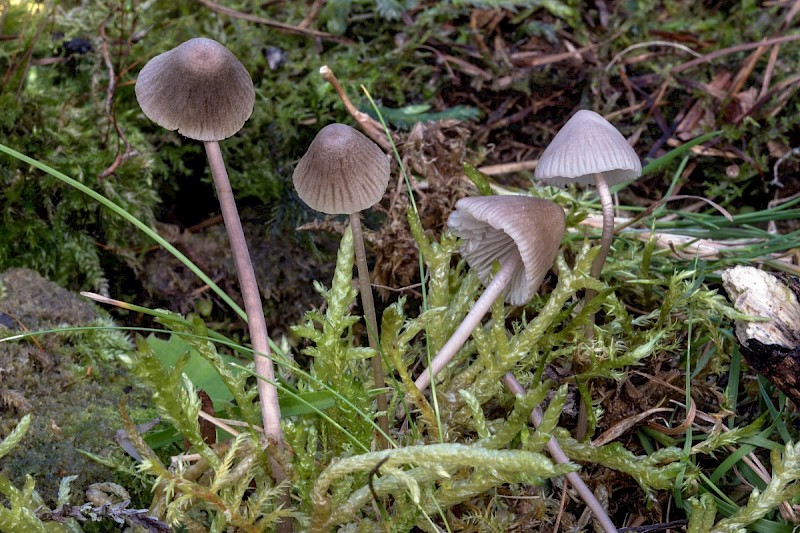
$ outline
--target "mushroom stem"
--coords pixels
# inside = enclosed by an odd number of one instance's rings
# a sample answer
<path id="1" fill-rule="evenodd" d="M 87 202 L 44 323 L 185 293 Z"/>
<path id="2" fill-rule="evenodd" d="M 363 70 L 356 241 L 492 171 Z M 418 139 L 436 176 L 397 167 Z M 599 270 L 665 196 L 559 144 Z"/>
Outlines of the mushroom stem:
<path id="1" fill-rule="evenodd" d="M 570 482 L 592 512 L 606 533 L 616 533 L 618 530 L 601 504 L 590 489 L 576 472 L 566 473 L 566 478 Z M 551 436 L 545 445 L 554 461 L 560 464 L 566 464 L 570 462 L 569 458 L 563 451 L 555 437 Z M 525 390 L 511 372 L 507 372 L 503 378 L 503 382 L 510 392 L 517 396 L 525 394 Z M 538 428 L 542 421 L 543 416 L 541 409 L 537 406 L 530 415 L 530 419 L 534 426 Z"/>
<path id="2" fill-rule="evenodd" d="M 594 177 L 596 185 L 600 198 L 603 217 L 603 225 L 601 237 L 601 246 L 600 251 L 593 262 L 591 269 L 591 273 L 592 277 L 599 279 L 602 269 L 610 250 L 613 238 L 614 228 L 614 221 L 613 204 L 608 184 L 602 173 L 595 173 Z"/>
<path id="3" fill-rule="evenodd" d="M 385 383 L 379 341 L 379 331 L 369 275 L 369 271 L 366 260 L 366 255 L 360 218 L 360 212 L 350 214 L 350 224 L 353 235 L 361 301 L 367 325 L 369 344 L 372 349 L 376 351 L 376 355 L 372 357 L 373 378 L 375 388 L 381 390 L 385 388 Z M 389 428 L 388 421 L 388 402 L 385 393 L 381 392 L 377 397 L 377 409 L 381 413 L 378 419 L 378 424 L 383 433 L 377 432 L 377 442 L 379 449 L 386 449 L 389 445 L 384 435 L 388 435 Z"/>
<path id="4" fill-rule="evenodd" d="M 518 252 L 502 266 L 486 287 L 483 293 L 463 320 L 451 337 L 439 351 L 431 362 L 429 367 L 414 381 L 417 387 L 421 392 L 428 387 L 433 377 L 439 373 L 449 362 L 464 344 L 474 329 L 479 325 L 481 320 L 491 307 L 494 302 L 506 287 L 522 263 Z"/>
<path id="5" fill-rule="evenodd" d="M 610 250 L 613 239 L 614 229 L 614 222 L 613 203 L 607 181 L 602 173 L 595 173 L 594 177 L 596 186 L 600 197 L 603 220 L 600 249 L 592 264 L 590 273 L 593 278 L 599 279 L 605 262 Z M 581 437 L 587 426 L 585 409 L 585 405 L 581 402 L 581 407 L 577 434 Z M 585 337 L 591 340 L 594 335 L 594 328 L 595 316 L 593 312 L 589 317 L 585 330 Z M 592 289 L 586 289 L 584 306 L 588 304 L 598 293 Z"/>
<path id="6" fill-rule="evenodd" d="M 261 404 L 261 412 L 265 435 L 282 447 L 283 442 L 277 391 L 274 383 L 275 379 L 267 330 L 261 299 L 247 245 L 228 176 L 218 142 L 207 140 L 204 144 L 232 251 L 246 311 L 251 342 L 255 353 L 255 371 L 262 379 L 256 380 Z"/>

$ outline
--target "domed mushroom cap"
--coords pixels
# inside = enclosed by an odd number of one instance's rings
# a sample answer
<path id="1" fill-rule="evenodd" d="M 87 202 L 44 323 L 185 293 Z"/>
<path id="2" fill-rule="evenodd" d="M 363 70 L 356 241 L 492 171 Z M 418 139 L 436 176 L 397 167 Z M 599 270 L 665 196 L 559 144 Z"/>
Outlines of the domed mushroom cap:
<path id="1" fill-rule="evenodd" d="M 594 173 L 601 173 L 609 185 L 636 179 L 641 175 L 641 162 L 637 154 L 618 130 L 598 113 L 588 110 L 580 110 L 568 120 L 546 148 L 539 160 L 535 172 L 535 178 L 550 185 L 563 186 L 571 183 L 582 184 L 594 183 Z"/>
<path id="2" fill-rule="evenodd" d="M 236 134 L 252 114 L 255 96 L 252 79 L 242 63 L 225 47 L 210 38 L 193 38 L 176 47 L 151 59 L 141 70 L 136 81 L 135 92 L 140 106 L 147 117 L 166 129 L 173 130 L 189 138 L 202 141 L 218 141 Z"/>
<path id="3" fill-rule="evenodd" d="M 532 298 L 552 265 L 565 230 L 565 216 L 562 208 L 548 200 L 523 196 L 489 196 L 463 198 L 456 203 L 456 210 L 449 216 L 448 227 L 456 235 L 465 241 L 460 251 L 484 285 L 489 283 L 492 272 L 492 265 L 495 259 L 502 265 L 518 255 L 523 265 L 514 274 L 503 293 L 505 301 L 514 305 L 524 305 Z"/>
<path id="4" fill-rule="evenodd" d="M 313 209 L 328 214 L 350 214 L 367 209 L 380 201 L 387 188 L 390 174 L 390 165 L 386 154 L 373 142 L 356 130 L 347 125 L 334 123 L 326 126 L 320 130 L 295 168 L 293 175 L 293 183 L 300 198 Z"/>

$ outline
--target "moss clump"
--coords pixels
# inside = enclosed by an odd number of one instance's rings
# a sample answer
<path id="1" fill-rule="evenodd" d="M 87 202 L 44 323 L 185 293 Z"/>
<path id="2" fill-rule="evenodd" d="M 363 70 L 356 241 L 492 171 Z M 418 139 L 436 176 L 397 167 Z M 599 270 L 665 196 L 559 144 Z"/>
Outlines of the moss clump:
<path id="1" fill-rule="evenodd" d="M 117 447 L 112 437 L 120 427 L 117 403 L 123 394 L 127 394 L 129 406 L 138 410 L 137 417 L 145 418 L 150 393 L 136 384 L 116 358 L 132 346 L 122 333 L 100 330 L 78 335 L 54 335 L 38 336 L 29 341 L 0 343 L 0 366 L 3 370 L 0 386 L 0 435 L 7 435 L 25 413 L 32 413 L 34 418 L 26 437 L 0 464 L 0 472 L 18 486 L 23 485 L 27 473 L 35 477 L 38 491 L 47 502 L 55 502 L 61 478 L 71 475 L 78 475 L 72 486 L 79 497 L 82 489 L 92 483 L 116 479 L 115 472 L 83 455 L 80 449 L 104 456 Z M 0 335 L 4 336 L 65 326 L 94 325 L 108 322 L 90 303 L 28 269 L 11 269 L 0 275 L 3 290 L 0 294 Z"/>

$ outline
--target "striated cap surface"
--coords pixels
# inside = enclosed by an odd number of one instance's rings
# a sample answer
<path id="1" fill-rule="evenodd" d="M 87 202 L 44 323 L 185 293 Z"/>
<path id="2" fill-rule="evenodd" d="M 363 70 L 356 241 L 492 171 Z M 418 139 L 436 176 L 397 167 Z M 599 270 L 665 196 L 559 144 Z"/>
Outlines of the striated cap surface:
<path id="1" fill-rule="evenodd" d="M 465 242 L 460 252 L 485 286 L 491 279 L 493 261 L 498 260 L 501 265 L 518 255 L 523 265 L 514 274 L 503 294 L 505 301 L 514 305 L 524 305 L 532 298 L 552 265 L 565 231 L 565 217 L 563 208 L 548 200 L 523 196 L 489 196 L 463 198 L 456 203 L 456 209 L 448 218 L 448 228 Z"/>
<path id="2" fill-rule="evenodd" d="M 136 81 L 135 92 L 140 106 L 147 117 L 166 129 L 173 130 L 189 138 L 202 141 L 218 141 L 236 134 L 252 114 L 255 96 L 252 79 L 242 63 L 223 45 L 209 38 L 193 38 L 176 47 L 151 59 L 141 70 Z"/>
<path id="3" fill-rule="evenodd" d="M 542 154 L 535 170 L 535 178 L 549 185 L 563 186 L 571 183 L 580 184 L 592 184 L 596 173 L 602 174 L 609 185 L 636 179 L 641 175 L 641 162 L 637 154 L 618 130 L 598 113 L 588 110 L 580 110 L 567 121 Z"/>
<path id="4" fill-rule="evenodd" d="M 328 214 L 350 214 L 367 209 L 380 201 L 387 188 L 390 174 L 390 163 L 385 153 L 373 142 L 364 135 L 347 125 L 335 123 L 326 126 L 320 130 L 295 168 L 293 175 L 293 183 L 300 198 L 313 209 Z"/>

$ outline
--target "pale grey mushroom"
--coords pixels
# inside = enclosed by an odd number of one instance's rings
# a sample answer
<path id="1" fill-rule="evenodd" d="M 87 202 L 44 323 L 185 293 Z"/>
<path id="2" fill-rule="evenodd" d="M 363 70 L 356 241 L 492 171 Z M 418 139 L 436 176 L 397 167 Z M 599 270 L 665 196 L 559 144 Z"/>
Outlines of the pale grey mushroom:
<path id="1" fill-rule="evenodd" d="M 432 378 L 442 370 L 464 344 L 496 299 L 502 294 L 505 301 L 514 305 L 525 305 L 533 297 L 553 263 L 565 231 L 565 217 L 563 208 L 548 200 L 524 196 L 488 196 L 464 198 L 458 201 L 448 220 L 448 227 L 452 233 L 465 240 L 460 252 L 485 286 L 483 293 L 450 338 L 432 360 L 430 367 L 420 374 L 415 383 L 420 390 L 427 388 Z M 492 278 L 492 266 L 496 260 L 501 267 Z"/>
<path id="2" fill-rule="evenodd" d="M 600 197 L 603 216 L 603 228 L 601 238 L 601 249 L 592 266 L 592 276 L 598 278 L 610 249 L 614 230 L 613 205 L 608 186 L 637 179 L 641 174 L 642 169 L 639 157 L 627 141 L 617 129 L 598 113 L 588 110 L 579 110 L 564 125 L 544 151 L 538 162 L 535 172 L 535 178 L 546 184 L 560 186 L 571 184 L 585 185 L 590 184 L 596 185 Z"/>
<path id="3" fill-rule="evenodd" d="M 230 183 L 218 142 L 237 133 L 248 119 L 253 111 L 255 93 L 249 73 L 237 58 L 220 43 L 208 38 L 195 38 L 153 58 L 140 71 L 135 87 L 136 98 L 146 116 L 166 129 L 173 130 L 191 139 L 203 141 L 230 242 L 244 301 L 251 341 L 255 353 L 255 370 L 263 379 L 257 379 L 265 435 L 283 446 L 279 405 L 268 335 L 259 291 Z"/>
<path id="4" fill-rule="evenodd" d="M 336 123 L 325 126 L 319 131 L 294 170 L 293 182 L 299 197 L 311 208 L 327 214 L 344 214 L 349 215 L 353 236 L 362 305 L 366 319 L 370 346 L 379 354 L 379 331 L 372 292 L 360 219 L 360 212 L 371 207 L 380 201 L 387 188 L 390 175 L 390 165 L 386 154 L 372 141 L 350 126 Z M 376 355 L 372 360 L 375 389 L 386 387 L 380 355 Z M 388 406 L 385 394 L 379 394 L 377 398 L 378 411 L 385 412 Z M 377 420 L 384 433 L 388 433 L 388 418 L 384 415 Z M 380 434 L 378 440 L 380 447 L 385 448 L 388 442 Z"/>
<path id="5" fill-rule="evenodd" d="M 151 59 L 140 71 L 135 86 L 135 93 L 140 106 L 147 117 L 168 130 L 177 130 L 182 136 L 201 141 L 219 141 L 236 134 L 252 114 L 255 96 L 252 79 L 244 66 L 226 47 L 209 38 L 195 38 Z"/>
<path id="6" fill-rule="evenodd" d="M 336 123 L 325 126 L 318 132 L 304 155 L 297 164 L 293 174 L 293 182 L 300 198 L 313 209 L 328 214 L 352 214 L 368 209 L 380 201 L 387 188 L 390 174 L 390 165 L 386 154 L 372 141 L 352 127 Z"/>

